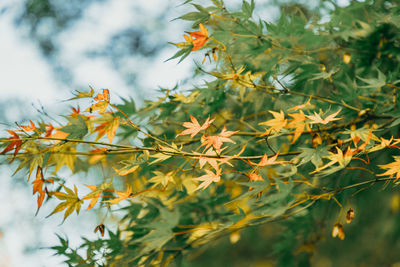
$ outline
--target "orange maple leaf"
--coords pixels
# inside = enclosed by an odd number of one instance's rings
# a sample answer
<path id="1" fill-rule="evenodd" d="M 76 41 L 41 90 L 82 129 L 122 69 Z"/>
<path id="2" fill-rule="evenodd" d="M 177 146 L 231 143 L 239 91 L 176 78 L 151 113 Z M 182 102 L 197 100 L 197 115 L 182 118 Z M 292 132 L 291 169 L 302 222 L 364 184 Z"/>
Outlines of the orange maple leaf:
<path id="1" fill-rule="evenodd" d="M 287 119 L 285 119 L 285 116 L 282 110 L 281 109 L 280 113 L 273 111 L 269 111 L 274 117 L 275 118 L 264 122 L 259 123 L 259 125 L 266 125 L 270 127 L 266 132 L 261 135 L 262 136 L 270 134 L 273 130 L 274 131 L 277 133 L 283 128 L 285 127 L 287 123 Z"/>
<path id="2" fill-rule="evenodd" d="M 278 153 L 272 157 L 268 158 L 268 155 L 266 154 L 263 155 L 259 163 L 258 164 L 251 162 L 253 164 L 257 166 L 262 167 L 269 165 L 277 165 L 290 162 L 291 161 L 276 161 L 277 157 L 278 157 L 279 153 Z"/>
<path id="3" fill-rule="evenodd" d="M 226 127 L 224 126 L 223 130 L 216 136 L 206 136 L 203 141 L 201 146 L 206 146 L 205 149 L 206 149 L 211 146 L 213 146 L 215 150 L 219 155 L 221 151 L 221 147 L 224 142 L 235 143 L 234 141 L 229 138 L 231 136 L 238 132 L 239 131 L 226 131 Z"/>
<path id="4" fill-rule="evenodd" d="M 98 132 L 98 134 L 96 138 L 96 141 L 102 137 L 103 137 L 106 133 L 110 144 L 111 143 L 112 143 L 113 138 L 115 137 L 116 131 L 119 126 L 119 117 L 115 117 L 112 121 L 105 122 L 99 125 L 95 128 L 94 132 Z"/>
<path id="5" fill-rule="evenodd" d="M 287 114 L 293 118 L 293 120 L 286 126 L 289 128 L 295 128 L 295 132 L 293 137 L 292 144 L 299 138 L 304 131 L 304 127 L 306 126 L 309 128 L 307 124 L 304 122 L 306 119 L 306 117 L 301 109 L 299 113 Z"/>
<path id="6" fill-rule="evenodd" d="M 87 210 L 89 210 L 93 208 L 97 202 L 99 197 L 100 197 L 101 193 L 101 191 L 100 191 L 93 196 L 87 196 L 82 199 L 83 200 L 91 198 L 91 201 L 87 208 Z M 95 185 L 86 185 L 87 187 L 93 191 L 95 191 L 97 188 L 97 186 Z"/>
<path id="7" fill-rule="evenodd" d="M 66 139 L 68 137 L 69 133 L 67 133 L 63 132 L 57 129 L 61 128 L 63 127 L 58 127 L 60 128 L 56 128 L 56 133 L 45 137 L 60 139 Z M 62 141 L 60 140 L 56 140 L 55 144 L 57 144 Z"/>
<path id="8" fill-rule="evenodd" d="M 190 42 L 191 41 L 193 45 L 192 51 L 194 51 L 198 50 L 205 45 L 205 43 L 209 40 L 208 31 L 206 27 L 202 24 L 201 23 L 199 24 L 200 30 L 201 31 L 189 32 L 189 34 L 191 38 Z M 185 38 L 187 41 L 189 40 L 185 37 Z"/>
<path id="9" fill-rule="evenodd" d="M 44 125 L 46 126 L 45 137 L 47 137 L 51 136 L 53 130 L 55 129 L 53 125 L 49 124 L 48 125 Z"/>
<path id="10" fill-rule="evenodd" d="M 191 121 L 193 122 L 184 122 L 183 125 L 184 127 L 189 128 L 177 135 L 185 135 L 190 134 L 192 138 L 193 137 L 199 132 L 202 130 L 203 130 L 207 129 L 214 120 L 215 119 L 210 120 L 208 117 L 207 119 L 201 127 L 197 120 L 197 119 L 190 115 Z"/>
<path id="11" fill-rule="evenodd" d="M 321 118 L 320 115 L 315 112 L 314 111 L 314 115 L 306 115 L 308 119 L 312 120 L 311 121 L 310 124 L 318 124 L 316 123 L 324 124 L 324 125 L 332 121 L 334 121 L 342 119 L 343 118 L 335 118 L 337 114 L 342 110 L 340 108 L 338 111 L 328 116 L 324 119 Z"/>
<path id="12" fill-rule="evenodd" d="M 26 131 L 34 131 L 36 128 L 35 124 L 30 120 L 30 125 L 26 126 L 21 126 L 23 125 L 19 126 Z"/>
<path id="13" fill-rule="evenodd" d="M 44 179 L 43 174 L 42 168 L 38 166 L 37 169 L 36 175 L 36 179 L 32 182 L 33 186 L 33 195 L 37 193 L 39 194 L 38 197 L 37 201 L 38 205 L 38 211 L 39 211 L 45 196 L 45 191 L 43 190 L 43 186 L 44 182 L 49 182 L 53 183 L 55 182 L 51 179 Z"/>
<path id="14" fill-rule="evenodd" d="M 94 98 L 95 101 L 99 101 L 91 106 L 84 111 L 86 112 L 90 112 L 97 111 L 101 114 L 104 113 L 107 108 L 109 104 L 109 90 L 107 89 L 103 89 L 103 93 L 99 94 L 95 97 Z"/>
<path id="15" fill-rule="evenodd" d="M 128 185 L 127 188 L 126 192 L 122 192 L 116 191 L 115 192 L 118 196 L 118 197 L 111 200 L 108 200 L 102 202 L 110 203 L 110 205 L 117 204 L 122 201 L 126 199 L 127 199 L 132 196 L 132 187 Z"/>
<path id="16" fill-rule="evenodd" d="M 109 90 L 107 89 L 103 89 L 103 92 L 100 94 L 99 94 L 95 97 L 94 98 L 95 101 L 103 101 L 101 100 L 108 102 L 109 102 Z"/>
<path id="17" fill-rule="evenodd" d="M 202 183 L 194 190 L 196 191 L 200 189 L 204 190 L 206 188 L 213 182 L 218 182 L 220 181 L 221 169 L 217 169 L 215 174 L 210 170 L 204 170 L 208 173 L 200 177 L 192 179 L 198 181 L 202 181 Z"/>
<path id="18" fill-rule="evenodd" d="M 13 131 L 9 130 L 7 132 L 13 136 L 7 139 L 8 140 L 12 140 L 10 144 L 7 145 L 7 146 L 0 154 L 4 154 L 14 149 L 15 149 L 13 154 L 14 156 L 15 157 L 21 148 L 23 141 L 19 139 L 21 138 Z"/>
<path id="19" fill-rule="evenodd" d="M 248 173 L 249 180 L 252 181 L 264 181 L 264 179 L 258 174 L 254 172 L 253 172 L 249 174 Z"/>

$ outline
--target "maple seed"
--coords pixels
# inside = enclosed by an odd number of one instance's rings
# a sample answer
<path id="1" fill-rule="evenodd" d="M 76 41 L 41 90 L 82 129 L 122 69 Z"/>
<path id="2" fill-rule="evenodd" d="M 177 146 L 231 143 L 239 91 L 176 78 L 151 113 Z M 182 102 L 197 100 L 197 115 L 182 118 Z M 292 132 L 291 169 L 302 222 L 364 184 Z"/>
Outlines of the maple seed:
<path id="1" fill-rule="evenodd" d="M 355 216 L 355 213 L 353 209 L 351 208 L 347 211 L 346 218 L 346 223 L 350 223 Z"/>
<path id="2" fill-rule="evenodd" d="M 104 236 L 105 228 L 104 224 L 100 224 L 98 225 L 97 225 L 94 231 L 95 234 L 97 231 L 99 231 L 102 237 Z"/>
<path id="3" fill-rule="evenodd" d="M 342 224 L 340 223 L 338 223 L 334 225 L 332 232 L 332 236 L 333 238 L 338 237 L 342 240 L 344 240 L 345 236 L 344 230 Z"/>

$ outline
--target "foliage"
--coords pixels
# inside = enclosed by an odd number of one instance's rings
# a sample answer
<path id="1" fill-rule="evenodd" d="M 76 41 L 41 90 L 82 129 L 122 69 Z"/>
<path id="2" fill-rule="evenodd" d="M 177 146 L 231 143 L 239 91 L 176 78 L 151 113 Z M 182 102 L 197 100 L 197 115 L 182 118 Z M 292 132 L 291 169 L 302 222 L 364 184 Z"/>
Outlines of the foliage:
<path id="1" fill-rule="evenodd" d="M 113 90 L 78 92 L 70 100 L 86 107 L 84 111 L 74 107 L 63 125 L 41 121 L 8 131 L 11 137 L 2 139 L 2 153 L 18 164 L 17 171 L 26 170 L 28 178 L 36 169 L 36 179 L 33 183 L 39 210 L 45 195 L 58 205 L 50 215 L 62 212 L 64 220 L 86 204 L 88 210 L 97 208 L 105 217 L 94 230 L 99 232 L 99 240 L 84 239 L 80 248 L 70 248 L 67 239 L 59 237 L 61 245 L 52 248 L 59 255 L 64 255 L 69 266 L 136 266 L 181 264 L 183 258 L 228 235 L 232 243 L 236 243 L 242 233 L 255 226 L 267 226 L 281 230 L 267 235 L 263 242 L 274 245 L 274 252 L 267 257 L 283 266 L 310 263 L 319 243 L 330 236 L 346 241 L 346 232 L 368 206 L 358 204 L 378 201 L 390 193 L 393 197 L 391 209 L 394 214 L 399 208 L 400 199 L 392 188 L 396 186 L 400 177 L 399 135 L 399 107 L 400 9 L 396 1 L 352 1 L 348 7 L 339 7 L 332 3 L 324 9 L 329 12 L 329 21 L 323 22 L 319 13 L 294 6 L 282 9 L 282 15 L 275 24 L 254 17 L 255 1 L 243 1 L 241 10 L 230 12 L 221 0 L 213 0 L 208 7 L 185 1 L 195 9 L 179 18 L 192 22 L 193 31 L 184 36 L 185 41 L 173 44 L 180 50 L 170 59 L 181 61 L 193 53 L 206 52 L 202 64 L 198 63 L 196 74 L 206 79 L 203 85 L 189 90 L 161 89 L 162 95 L 157 101 L 147 101 L 144 107 L 136 110 L 133 100 L 123 99 L 123 105 L 113 101 Z M 86 185 L 91 190 L 84 195 L 84 183 L 70 188 L 65 175 L 67 168 L 71 174 L 85 175 L 90 170 L 97 169 L 106 175 L 94 185 Z M 389 265 L 396 257 L 374 258 L 376 265 Z M 388 215 L 383 218 L 369 218 L 369 220 L 395 220 L 397 215 Z"/>

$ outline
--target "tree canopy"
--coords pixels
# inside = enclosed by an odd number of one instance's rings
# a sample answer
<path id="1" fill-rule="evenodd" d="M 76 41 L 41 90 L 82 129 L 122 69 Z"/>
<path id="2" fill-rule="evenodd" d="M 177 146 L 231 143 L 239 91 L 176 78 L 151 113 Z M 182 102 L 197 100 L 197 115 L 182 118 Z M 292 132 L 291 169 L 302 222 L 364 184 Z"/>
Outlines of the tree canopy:
<path id="1" fill-rule="evenodd" d="M 255 1 L 243 1 L 241 10 L 229 10 L 222 0 L 212 0 L 204 6 L 189 0 L 185 4 L 192 6 L 192 11 L 178 18 L 192 23 L 192 28 L 176 36 L 180 41 L 169 40 L 178 50 L 169 60 L 189 60 L 195 53 L 205 58 L 197 66 L 192 76 L 205 81 L 189 89 L 162 88 L 158 99 L 137 108 L 133 99 L 118 99 L 113 88 L 102 89 L 89 87 L 87 91 L 76 91 L 69 101 L 73 105 L 70 114 L 64 114 L 64 122 L 40 120 L 8 130 L 9 136 L 1 139 L 2 154 L 7 155 L 17 172 L 25 172 L 37 198 L 38 213 L 47 200 L 58 204 L 49 216 L 58 216 L 67 223 L 69 215 L 96 210 L 101 216 L 97 226 L 84 230 L 98 232 L 98 239 L 93 240 L 83 237 L 81 247 L 69 247 L 68 237 L 59 236 L 60 244 L 52 248 L 57 255 L 62 255 L 69 266 L 150 266 L 185 265 L 190 257 L 207 250 L 202 259 L 213 267 L 222 259 L 239 265 L 250 262 L 233 255 L 219 255 L 216 248 L 228 237 L 230 244 L 237 244 L 238 252 L 250 254 L 259 250 L 258 259 L 283 266 L 317 263 L 389 265 L 397 261 L 400 196 L 396 187 L 400 178 L 399 129 L 400 8 L 397 1 L 351 1 L 348 6 L 340 7 L 333 1 L 323 1 L 317 11 L 298 4 L 286 4 L 281 7 L 281 17 L 274 23 L 254 15 Z M 90 174 L 98 177 L 96 184 L 87 184 L 85 177 Z M 70 175 L 79 175 L 81 184 L 73 184 L 68 180 Z M 246 242 L 250 248 L 240 250 L 240 242 Z M 334 257 L 332 251 L 341 252 Z"/>

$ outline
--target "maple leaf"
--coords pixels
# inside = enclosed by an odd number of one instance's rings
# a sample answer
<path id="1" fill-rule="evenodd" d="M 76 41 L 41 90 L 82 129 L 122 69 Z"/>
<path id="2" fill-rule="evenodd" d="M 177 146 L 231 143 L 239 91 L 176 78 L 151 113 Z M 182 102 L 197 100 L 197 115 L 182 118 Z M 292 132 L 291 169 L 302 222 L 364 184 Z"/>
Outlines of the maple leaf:
<path id="1" fill-rule="evenodd" d="M 61 128 L 56 128 L 56 132 L 55 134 L 51 134 L 51 135 L 45 137 L 60 139 L 64 139 L 67 138 L 70 133 L 62 132 L 64 131 L 59 130 L 57 130 Z M 56 144 L 60 142 L 62 140 L 58 140 L 55 142 Z"/>
<path id="2" fill-rule="evenodd" d="M 216 136 L 208 136 L 204 137 L 204 141 L 202 141 L 202 145 L 200 146 L 206 146 L 205 149 L 210 148 L 208 147 L 213 146 L 215 150 L 219 155 L 221 151 L 221 147 L 224 142 L 235 143 L 234 141 L 228 138 L 239 131 L 226 131 L 226 127 L 224 126 L 223 130 Z"/>
<path id="3" fill-rule="evenodd" d="M 189 128 L 177 135 L 185 135 L 190 134 L 192 138 L 193 137 L 202 130 L 203 130 L 207 129 L 214 120 L 215 119 L 210 120 L 210 118 L 207 118 L 207 119 L 201 127 L 197 120 L 197 119 L 191 115 L 190 116 L 192 122 L 184 122 L 183 125 L 184 127 Z"/>
<path id="4" fill-rule="evenodd" d="M 397 144 L 399 143 L 398 139 L 393 139 L 393 135 L 390 139 L 386 139 L 382 137 L 381 138 L 381 143 L 373 147 L 368 150 L 369 153 L 386 148 L 387 147 L 393 147 Z"/>
<path id="5" fill-rule="evenodd" d="M 274 131 L 277 133 L 283 128 L 285 127 L 287 123 L 287 119 L 284 118 L 285 115 L 284 114 L 282 110 L 281 109 L 280 113 L 273 111 L 269 111 L 274 117 L 275 118 L 264 122 L 259 123 L 259 125 L 265 125 L 271 127 L 264 133 L 261 136 L 267 135 Z"/>
<path id="6" fill-rule="evenodd" d="M 208 33 L 208 29 L 202 24 L 201 23 L 199 24 L 200 30 L 201 31 L 189 32 L 189 34 L 191 38 L 190 42 L 191 41 L 193 45 L 192 51 L 194 51 L 198 50 L 205 45 L 205 44 L 209 39 Z M 185 37 L 186 41 L 188 41 L 188 38 Z"/>
<path id="7" fill-rule="evenodd" d="M 38 205 L 38 210 L 36 211 L 39 211 L 45 196 L 45 192 L 43 189 L 43 185 L 45 182 L 49 182 L 53 183 L 55 182 L 51 179 L 44 179 L 43 174 L 42 168 L 38 166 L 37 169 L 36 175 L 36 179 L 32 182 L 33 186 L 33 195 L 37 193 L 39 194 L 38 197 L 37 201 Z"/>
<path id="8" fill-rule="evenodd" d="M 194 190 L 196 191 L 200 189 L 204 190 L 206 188 L 213 182 L 218 182 L 220 181 L 221 169 L 217 169 L 215 174 L 210 170 L 204 170 L 208 173 L 200 177 L 192 179 L 198 181 L 202 181 L 202 183 Z"/>
<path id="9" fill-rule="evenodd" d="M 82 115 L 80 113 L 80 109 L 79 107 L 77 108 L 72 107 L 72 113 L 69 115 L 75 118 L 77 118 L 78 115 Z"/>
<path id="10" fill-rule="evenodd" d="M 52 149 L 52 153 L 53 151 L 52 157 L 56 165 L 54 172 L 58 172 L 62 166 L 66 165 L 72 171 L 74 171 L 74 166 L 76 158 L 76 148 L 73 144 L 69 143 L 65 143 L 58 146 L 53 146 Z"/>
<path id="11" fill-rule="evenodd" d="M 300 109 L 302 109 L 309 106 L 311 107 L 314 106 L 314 105 L 310 103 L 310 102 L 312 98 L 311 96 L 305 104 L 298 105 L 287 110 L 290 111 L 292 110 L 296 111 Z"/>
<path id="12" fill-rule="evenodd" d="M 316 123 L 324 124 L 324 125 L 330 122 L 342 119 L 343 118 L 335 118 L 337 114 L 342 110 L 340 108 L 338 111 L 328 116 L 324 119 L 321 118 L 320 115 L 315 112 L 314 111 L 314 115 L 306 115 L 308 119 L 312 120 L 311 121 L 310 124 L 318 124 Z"/>
<path id="13" fill-rule="evenodd" d="M 254 172 L 253 172 L 249 174 L 248 173 L 249 180 L 252 181 L 264 181 L 264 179 L 258 174 Z"/>
<path id="14" fill-rule="evenodd" d="M 86 117 L 81 115 L 77 115 L 76 117 L 69 117 L 67 118 L 69 122 L 67 125 L 59 129 L 60 130 L 65 133 L 68 133 L 68 138 L 73 139 L 82 139 L 87 133 L 88 135 L 88 126 L 86 122 L 87 118 Z"/>
<path id="15" fill-rule="evenodd" d="M 127 175 L 136 171 L 139 167 L 139 165 L 138 165 L 133 162 L 131 164 L 127 163 L 123 168 L 119 169 L 113 168 L 116 172 L 118 175 L 123 176 Z"/>
<path id="16" fill-rule="evenodd" d="M 100 186 L 92 185 L 86 185 L 88 188 L 92 190 L 92 192 L 87 195 L 83 198 L 81 199 L 83 200 L 92 199 L 87 208 L 87 210 L 89 210 L 94 207 L 98 200 L 98 199 L 103 191 L 111 187 L 112 185 L 112 181 L 109 181 L 111 182 L 101 184 Z"/>
<path id="17" fill-rule="evenodd" d="M 113 138 L 115 137 L 116 131 L 120 124 L 119 119 L 119 117 L 115 117 L 110 121 L 108 121 L 103 123 L 99 125 L 95 128 L 94 132 L 98 132 L 98 134 L 96 138 L 96 142 L 98 140 L 106 134 L 110 144 L 111 143 L 112 143 Z"/>
<path id="18" fill-rule="evenodd" d="M 36 129 L 36 127 L 34 123 L 30 120 L 30 125 L 26 126 L 21 125 L 20 127 L 26 131 L 35 131 Z"/>
<path id="19" fill-rule="evenodd" d="M 168 155 L 164 153 L 158 153 L 151 155 L 148 157 L 156 158 L 155 160 L 149 163 L 149 165 L 169 159 L 171 156 L 172 155 Z"/>
<path id="20" fill-rule="evenodd" d="M 167 186 L 169 182 L 175 183 L 175 181 L 172 175 L 173 173 L 173 171 L 166 173 L 166 174 L 162 172 L 158 171 L 153 171 L 154 175 L 155 174 L 157 175 L 153 177 L 148 181 L 155 184 L 152 186 L 155 187 L 160 184 L 164 187 L 166 187 Z"/>
<path id="21" fill-rule="evenodd" d="M 110 203 L 110 205 L 118 204 L 120 202 L 131 197 L 132 195 L 132 187 L 128 185 L 127 188 L 128 189 L 124 192 L 115 191 L 115 192 L 118 196 L 118 197 L 111 200 L 108 200 L 102 202 L 109 203 Z"/>
<path id="22" fill-rule="evenodd" d="M 208 156 L 217 156 L 215 157 L 207 157 L 201 156 L 197 159 L 199 159 L 200 168 L 203 168 L 206 163 L 209 163 L 213 168 L 217 170 L 219 165 L 218 161 L 227 161 L 226 158 L 217 158 L 218 155 L 217 154 L 213 148 L 209 148 L 204 154 Z"/>
<path id="23" fill-rule="evenodd" d="M 384 165 L 377 165 L 381 168 L 384 169 L 388 170 L 387 171 L 381 174 L 376 175 L 379 176 L 383 176 L 396 174 L 396 178 L 395 180 L 396 182 L 399 178 L 400 180 L 400 156 L 394 156 L 392 157 L 396 160 L 395 161 Z"/>
<path id="24" fill-rule="evenodd" d="M 13 154 L 15 159 L 15 157 L 21 148 L 23 142 L 20 138 L 14 131 L 8 130 L 7 132 L 13 136 L 7 139 L 8 140 L 12 140 L 10 144 L 7 145 L 7 146 L 0 154 L 4 154 L 14 149 L 15 149 Z"/>
<path id="25" fill-rule="evenodd" d="M 91 150 L 88 152 L 94 154 L 90 156 L 89 162 L 90 164 L 94 164 L 106 158 L 106 153 L 108 149 L 106 148 L 97 148 L 93 150 Z"/>
<path id="26" fill-rule="evenodd" d="M 103 92 L 100 94 L 99 94 L 95 97 L 94 98 L 95 101 L 100 101 L 105 100 L 103 101 L 109 102 L 109 90 L 107 89 L 103 89 Z"/>
<path id="27" fill-rule="evenodd" d="M 94 93 L 94 89 L 90 86 L 88 87 L 90 87 L 90 91 L 88 92 L 81 92 L 77 90 L 76 89 L 77 95 L 76 93 L 75 97 L 68 99 L 69 100 L 73 100 L 81 98 L 85 98 L 92 97 Z"/>
<path id="28" fill-rule="evenodd" d="M 339 164 L 339 166 L 325 171 L 323 174 L 327 175 L 344 168 L 345 167 L 349 164 L 351 160 L 353 155 L 359 151 L 350 149 L 350 147 L 346 150 L 345 154 L 340 148 L 336 147 L 337 153 L 335 153 L 329 152 L 329 156 L 325 157 L 331 161 L 328 163 L 316 169 L 312 172 L 310 174 L 316 173 L 321 171 L 337 163 Z"/>
<path id="29" fill-rule="evenodd" d="M 245 150 L 246 146 L 244 146 L 240 151 L 240 152 L 235 155 L 228 157 L 222 157 L 224 158 L 216 157 L 207 157 L 201 156 L 197 159 L 199 159 L 200 167 L 201 169 L 206 164 L 204 163 L 208 163 L 216 170 L 217 170 L 219 165 L 226 163 L 231 166 L 234 166 L 228 161 L 231 160 L 231 159 L 239 157 L 244 150 Z M 211 148 L 207 151 L 206 151 L 205 155 L 214 156 L 218 156 L 214 149 L 212 148 Z M 221 151 L 222 151 L 226 148 L 222 148 Z M 196 154 L 198 153 L 196 152 L 192 152 Z"/>
<path id="30" fill-rule="evenodd" d="M 291 144 L 294 144 L 295 142 L 301 135 L 304 131 L 304 127 L 307 126 L 309 126 L 304 122 L 306 119 L 306 117 L 301 109 L 299 113 L 287 114 L 293 118 L 293 120 L 286 126 L 289 128 L 295 128 L 295 132 Z"/>
<path id="31" fill-rule="evenodd" d="M 279 153 L 278 153 L 272 157 L 268 158 L 268 155 L 266 154 L 263 155 L 259 163 L 258 164 L 251 162 L 253 164 L 257 166 L 262 167 L 269 165 L 277 165 L 290 162 L 291 161 L 276 161 L 277 157 L 278 157 Z"/>
<path id="32" fill-rule="evenodd" d="M 83 201 L 78 196 L 77 189 L 75 185 L 74 187 L 74 191 L 68 188 L 61 184 L 61 185 L 67 193 L 59 192 L 55 192 L 51 194 L 55 196 L 59 199 L 65 201 L 59 204 L 58 204 L 51 214 L 46 217 L 48 217 L 54 214 L 63 211 L 65 208 L 66 210 L 64 214 L 64 219 L 63 221 L 75 210 L 78 215 Z"/>
<path id="33" fill-rule="evenodd" d="M 94 98 L 95 101 L 99 101 L 91 106 L 84 111 L 86 112 L 90 112 L 97 111 L 101 114 L 104 113 L 107 108 L 109 104 L 109 90 L 107 89 L 103 89 L 103 93 L 101 94 L 99 94 L 95 97 Z"/>
<path id="34" fill-rule="evenodd" d="M 53 125 L 51 124 L 47 124 L 49 125 L 44 125 L 46 126 L 45 137 L 50 137 L 53 130 L 55 129 Z"/>

